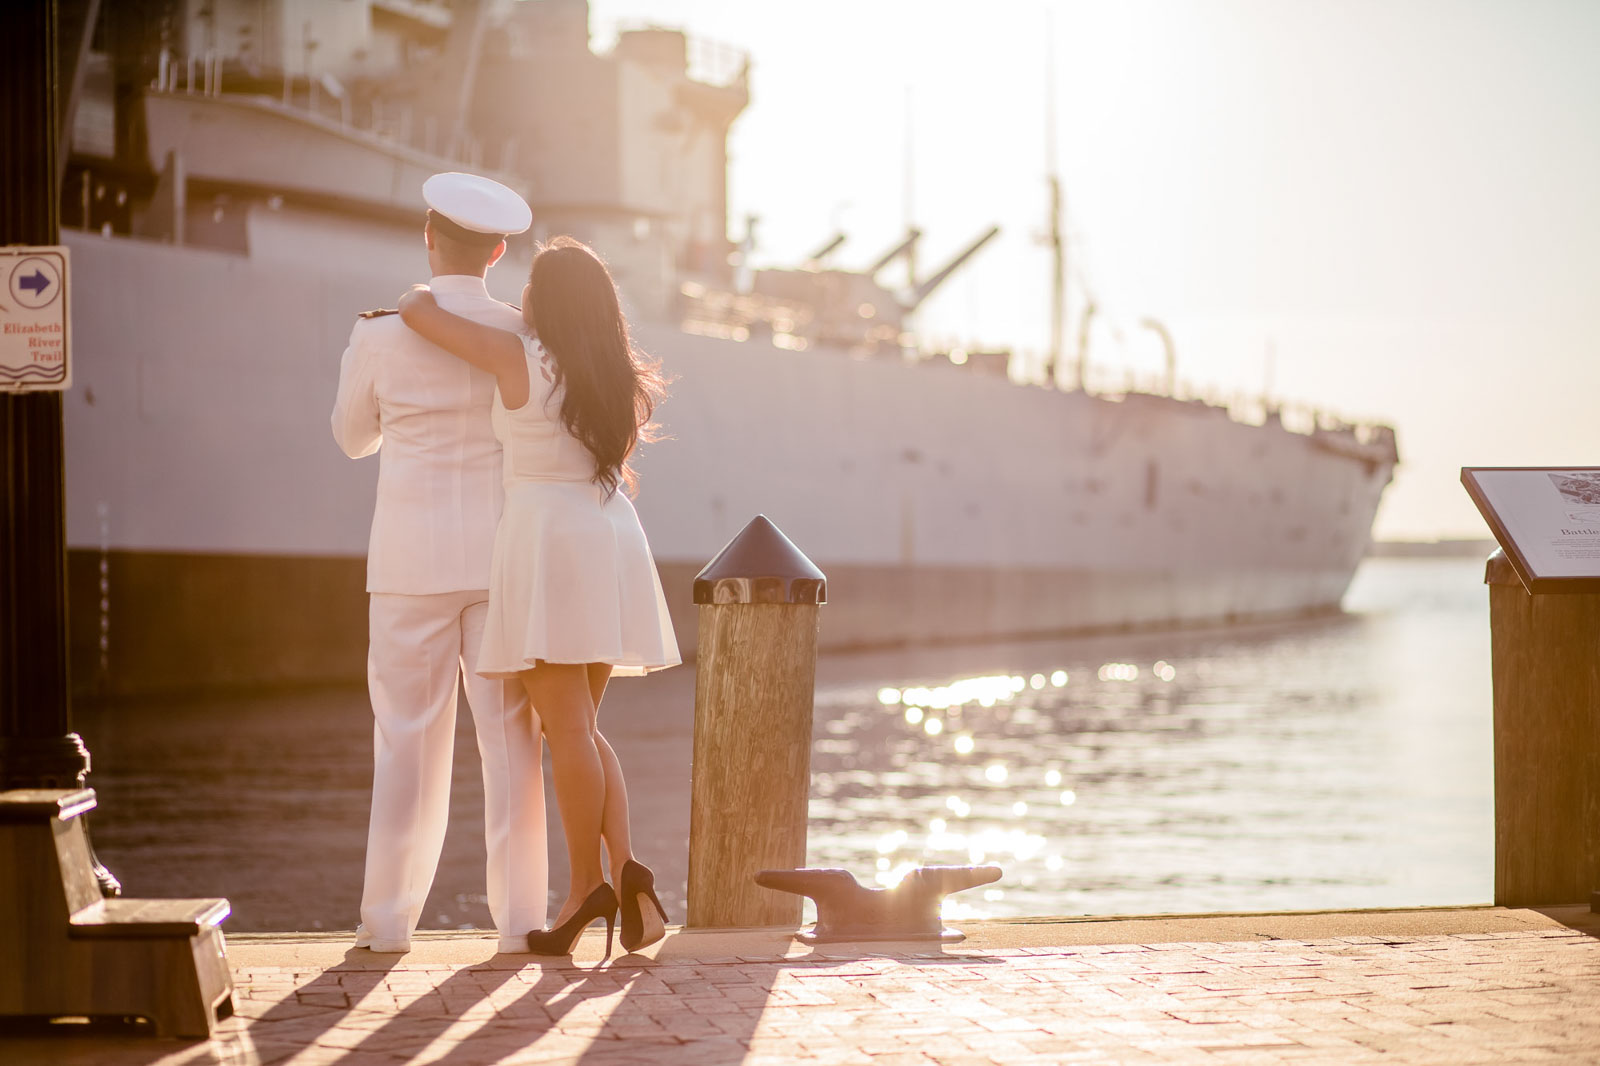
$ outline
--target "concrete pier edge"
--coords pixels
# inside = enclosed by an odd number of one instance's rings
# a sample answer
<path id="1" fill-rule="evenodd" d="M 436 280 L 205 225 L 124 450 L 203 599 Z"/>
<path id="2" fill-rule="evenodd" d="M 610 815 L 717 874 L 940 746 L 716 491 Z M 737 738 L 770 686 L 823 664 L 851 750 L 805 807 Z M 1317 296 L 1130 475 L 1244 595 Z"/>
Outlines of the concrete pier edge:
<path id="1" fill-rule="evenodd" d="M 1507 908 L 1488 905 L 1346 910 L 1008 918 L 949 922 L 967 934 L 966 941 L 945 946 L 933 941 L 861 941 L 814 947 L 796 941 L 791 927 L 689 930 L 669 925 L 666 939 L 639 954 L 664 962 L 701 962 L 852 957 L 876 954 L 945 956 L 989 952 L 1033 952 L 1095 945 L 1185 943 L 1230 943 L 1267 940 L 1309 941 L 1354 937 L 1398 937 L 1493 934 L 1568 928 L 1600 937 L 1600 917 L 1583 903 L 1539 908 Z M 228 938 L 230 960 L 235 967 L 277 966 L 293 970 L 394 965 L 479 965 L 501 968 L 568 963 L 526 954 L 496 954 L 493 930 L 421 930 L 413 938 L 411 951 L 404 955 L 378 954 L 353 947 L 354 930 L 231 934 Z M 603 925 L 587 931 L 569 962 L 586 967 L 600 962 L 604 941 Z"/>

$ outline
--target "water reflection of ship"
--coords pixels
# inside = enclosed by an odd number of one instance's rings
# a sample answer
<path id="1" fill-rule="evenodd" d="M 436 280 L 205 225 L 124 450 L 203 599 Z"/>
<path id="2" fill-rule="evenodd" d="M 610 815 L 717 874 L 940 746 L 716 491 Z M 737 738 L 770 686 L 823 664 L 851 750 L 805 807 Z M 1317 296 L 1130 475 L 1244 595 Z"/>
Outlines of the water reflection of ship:
<path id="1" fill-rule="evenodd" d="M 836 647 L 1284 616 L 1335 608 L 1368 541 L 1371 519 L 1395 463 L 1393 431 L 1261 408 L 1251 411 L 1136 388 L 1053 390 L 1008 380 L 1009 353 L 926 352 L 905 329 L 906 314 L 994 235 L 986 233 L 942 269 L 896 291 L 879 278 L 915 246 L 917 232 L 860 271 L 829 266 L 837 240 L 795 269 L 751 271 L 726 232 L 726 135 L 749 99 L 747 58 L 656 27 L 622 33 L 608 55 L 592 52 L 585 0 L 450 5 L 432 0 L 372 0 L 313 6 L 133 0 L 100 8 L 89 36 L 66 30 L 72 121 L 62 209 L 81 299 L 74 324 L 77 387 L 67 400 L 68 502 L 74 661 L 80 685 L 122 693 L 176 686 L 359 678 L 364 640 L 363 556 L 375 465 L 343 463 L 326 438 L 326 412 L 352 310 L 390 301 L 421 269 L 417 189 L 428 172 L 459 167 L 497 173 L 528 195 L 539 236 L 570 231 L 606 253 L 625 291 L 642 342 L 678 380 L 659 416 L 673 439 L 643 455 L 641 509 L 686 643 L 695 631 L 687 592 L 694 571 L 755 512 L 769 513 L 831 576 L 821 643 Z M 491 275 L 491 290 L 514 299 L 531 250 L 524 242 Z M 264 313 L 267 305 L 303 308 L 286 321 Z"/>

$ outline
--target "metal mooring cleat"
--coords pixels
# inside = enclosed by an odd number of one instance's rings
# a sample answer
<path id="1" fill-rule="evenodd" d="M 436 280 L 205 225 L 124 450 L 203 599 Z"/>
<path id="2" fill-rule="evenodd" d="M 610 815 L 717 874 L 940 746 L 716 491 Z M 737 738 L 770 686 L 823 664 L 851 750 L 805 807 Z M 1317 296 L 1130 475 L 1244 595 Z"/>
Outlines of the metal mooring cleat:
<path id="1" fill-rule="evenodd" d="M 852 874 L 842 869 L 764 870 L 754 876 L 760 886 L 809 897 L 816 903 L 817 921 L 812 928 L 798 932 L 795 938 L 808 943 L 874 940 L 936 940 L 953 943 L 966 937 L 962 932 L 942 926 L 941 906 L 944 895 L 997 881 L 1003 872 L 996 866 L 935 866 L 912 869 L 893 889 L 863 887 Z"/>

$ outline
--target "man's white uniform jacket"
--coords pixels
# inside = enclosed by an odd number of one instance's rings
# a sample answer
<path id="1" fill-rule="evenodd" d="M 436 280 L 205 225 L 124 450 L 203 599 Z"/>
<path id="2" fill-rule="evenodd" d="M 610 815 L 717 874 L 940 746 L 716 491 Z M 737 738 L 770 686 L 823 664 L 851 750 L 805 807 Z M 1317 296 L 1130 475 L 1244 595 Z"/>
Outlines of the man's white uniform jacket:
<path id="1" fill-rule="evenodd" d="M 487 588 L 494 534 L 503 503 L 501 448 L 491 429 L 490 409 L 495 387 L 493 376 L 453 356 L 411 331 L 395 313 L 358 320 L 342 358 L 339 388 L 332 418 L 333 435 L 346 454 L 355 459 L 381 449 L 379 477 L 368 551 L 367 590 L 372 593 L 422 595 Z M 442 309 L 512 332 L 525 329 L 520 311 L 489 296 L 482 278 L 464 274 L 433 277 L 430 287 Z"/>

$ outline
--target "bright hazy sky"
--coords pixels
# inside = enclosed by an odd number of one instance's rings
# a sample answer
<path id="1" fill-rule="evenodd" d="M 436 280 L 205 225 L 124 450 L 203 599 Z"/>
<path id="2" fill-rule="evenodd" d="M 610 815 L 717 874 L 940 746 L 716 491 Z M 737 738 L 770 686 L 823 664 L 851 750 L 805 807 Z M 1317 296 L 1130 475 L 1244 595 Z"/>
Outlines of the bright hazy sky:
<path id="1" fill-rule="evenodd" d="M 751 103 L 730 137 L 730 230 L 737 237 L 745 213 L 758 214 L 759 260 L 792 263 L 842 227 L 851 235 L 834 262 L 857 267 L 894 243 L 906 220 L 906 135 L 911 134 L 913 216 L 924 231 L 925 271 L 995 222 L 1004 232 L 918 313 L 922 334 L 1041 351 L 1048 335 L 1049 257 L 1035 238 L 1046 224 L 1046 40 L 1055 40 L 1057 145 L 1067 204 L 1072 272 L 1093 291 L 1104 316 L 1091 341 L 1091 362 L 1151 374 L 1161 367 L 1159 343 L 1137 324 L 1147 314 L 1166 322 L 1177 342 L 1180 377 L 1200 387 L 1259 394 L 1270 376 L 1273 396 L 1397 425 L 1402 464 L 1378 517 L 1379 537 L 1487 536 L 1458 479 L 1461 465 L 1600 464 L 1600 1 L 1585 0 L 778 0 L 592 0 L 596 44 L 608 43 L 618 23 L 669 25 L 752 53 Z"/>

